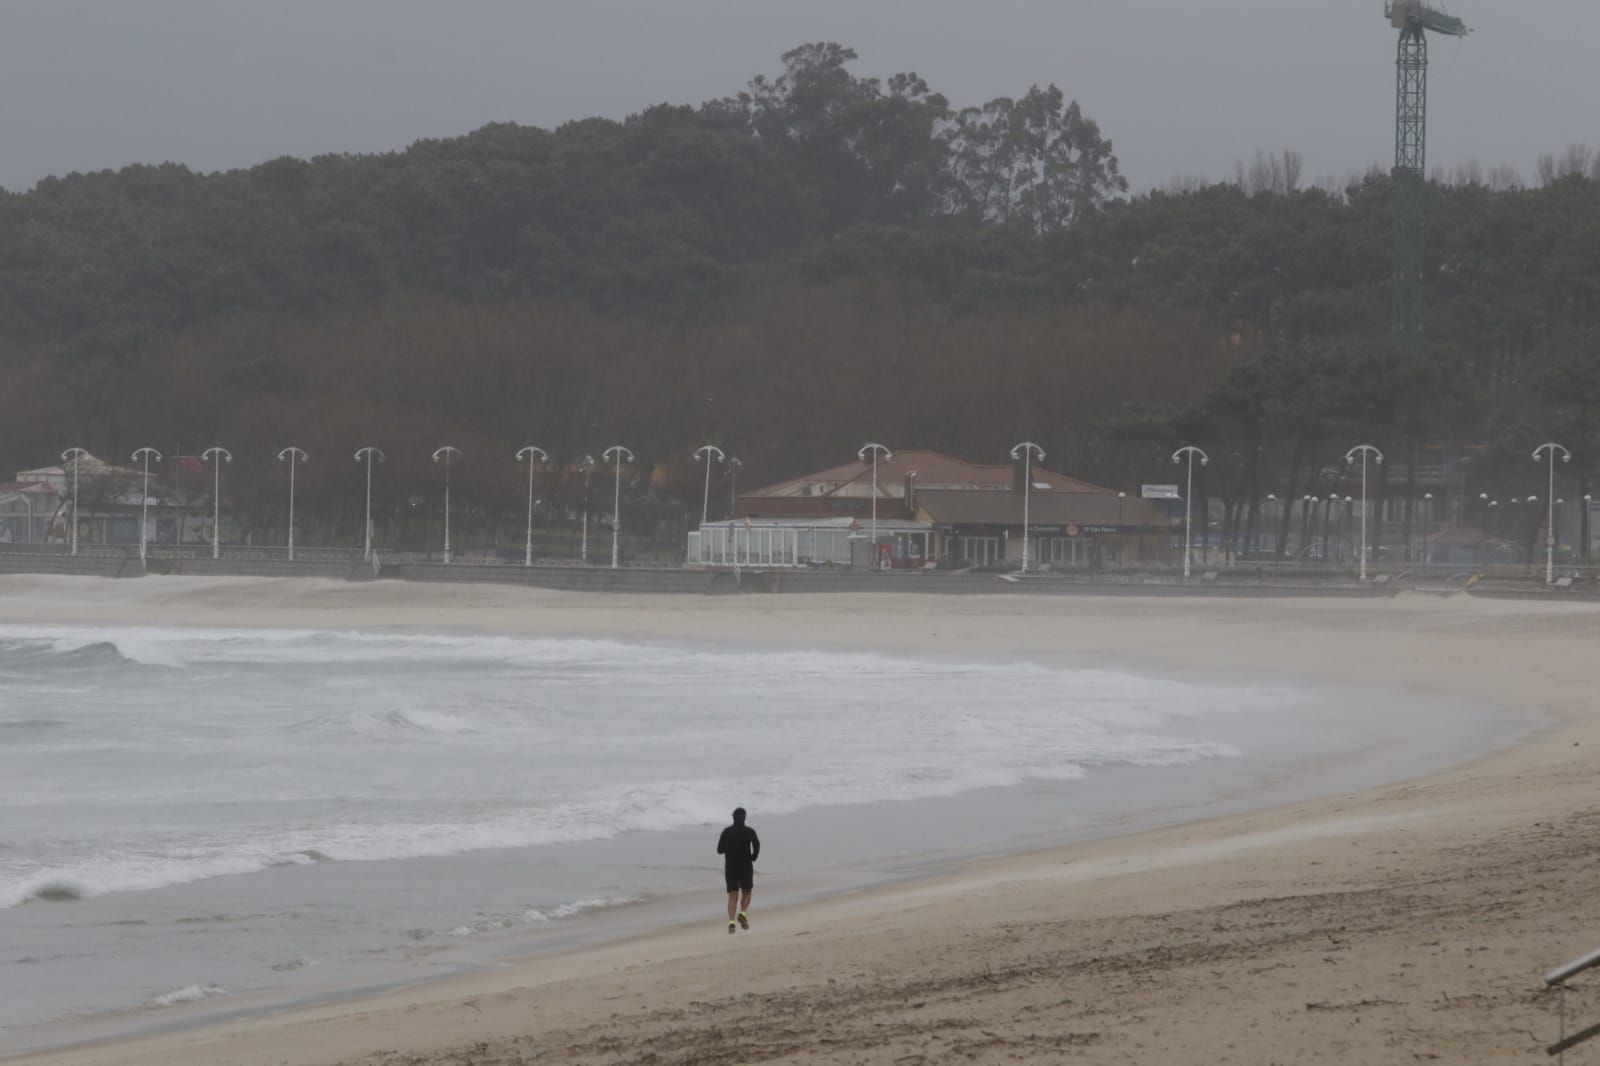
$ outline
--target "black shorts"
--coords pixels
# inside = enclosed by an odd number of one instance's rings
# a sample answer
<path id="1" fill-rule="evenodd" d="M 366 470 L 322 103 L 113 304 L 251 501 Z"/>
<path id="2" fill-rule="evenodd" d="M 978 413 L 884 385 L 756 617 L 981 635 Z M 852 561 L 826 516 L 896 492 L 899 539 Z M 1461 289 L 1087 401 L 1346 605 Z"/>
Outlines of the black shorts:
<path id="1" fill-rule="evenodd" d="M 727 891 L 731 893 L 739 891 L 749 892 L 753 891 L 753 866 L 738 867 L 725 867 L 725 879 Z"/>

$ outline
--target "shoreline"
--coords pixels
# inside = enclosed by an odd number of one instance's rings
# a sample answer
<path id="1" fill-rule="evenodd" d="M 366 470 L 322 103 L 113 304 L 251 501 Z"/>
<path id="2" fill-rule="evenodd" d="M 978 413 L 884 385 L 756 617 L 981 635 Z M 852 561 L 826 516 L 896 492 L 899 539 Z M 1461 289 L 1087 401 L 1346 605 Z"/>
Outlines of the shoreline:
<path id="1" fill-rule="evenodd" d="M 1549 712 L 1549 723 L 1511 746 L 1436 773 L 1355 792 L 999 857 L 963 861 L 952 871 L 762 912 L 759 938 L 737 938 L 736 972 L 725 972 L 729 945 L 707 942 L 698 923 L 512 962 L 508 967 L 276 1014 L 27 1056 L 29 1062 L 102 1063 L 205 1061 L 226 1043 L 230 1062 L 332 1062 L 399 1047 L 421 1063 L 440 1048 L 486 1040 L 574 1049 L 609 1016 L 590 1001 L 597 982 L 623 998 L 648 1032 L 705 1040 L 681 1015 L 691 1001 L 736 1006 L 752 985 L 767 1005 L 794 998 L 830 1003 L 825 973 L 842 972 L 869 998 L 893 982 L 880 964 L 891 957 L 928 981 L 973 975 L 953 950 L 958 942 L 982 942 L 1003 958 L 1019 923 L 1038 930 L 1096 914 L 1123 924 L 1159 913 L 1224 911 L 1253 899 L 1315 895 L 1386 868 L 1375 856 L 1412 851 L 1420 869 L 1439 869 L 1438 844 L 1582 816 L 1588 808 L 1577 782 L 1588 770 L 1585 748 L 1600 742 L 1583 698 L 1599 673 L 1583 660 L 1600 626 L 1600 612 L 1576 605 L 1530 605 L 1415 597 L 1373 601 L 1023 601 L 985 597 L 931 605 L 926 596 L 763 598 L 669 600 L 492 588 L 346 586 L 316 581 L 151 579 L 130 590 L 89 579 L 0 578 L 0 621 L 52 624 L 240 625 L 240 614 L 271 618 L 272 627 L 411 628 L 422 611 L 429 629 L 670 639 L 674 636 L 914 652 L 956 648 L 1030 656 L 1062 651 L 1108 661 L 1154 663 L 1170 674 L 1262 670 L 1323 683 L 1367 685 Z M 1134 1013 L 1186 1016 L 1185 1033 L 1209 1024 L 1242 1037 L 1222 1022 L 1240 1011 L 1196 1010 L 1196 993 L 1168 986 L 1165 1008 L 1145 1003 Z M 1115 1061 L 1135 1047 L 1127 1033 L 1067 1027 L 1076 1052 Z M 1540 967 L 1580 953 L 1569 929 L 1515 972 L 1531 992 Z M 993 995 L 994 1025 L 1015 1025 L 1021 992 Z M 920 1008 L 885 1000 L 875 1017 L 923 1024 Z M 534 986 L 560 1008 L 531 1021 L 523 1008 Z M 914 1026 L 881 1048 L 886 1063 L 917 1043 Z M 798 935 L 816 966 L 791 971 Z M 986 901 L 998 889 L 1021 902 L 998 913 Z M 1543 1017 L 1549 1004 L 1522 1004 L 1522 1014 Z M 1461 1061 L 1491 1061 L 1477 1043 Z M 293 1038 L 303 1023 L 323 1039 Z M 1078 943 L 1069 937 L 1049 942 L 1065 952 Z M 1358 1008 L 1365 1024 L 1382 1004 Z M 1487 652 L 1504 643 L 1511 657 Z"/>

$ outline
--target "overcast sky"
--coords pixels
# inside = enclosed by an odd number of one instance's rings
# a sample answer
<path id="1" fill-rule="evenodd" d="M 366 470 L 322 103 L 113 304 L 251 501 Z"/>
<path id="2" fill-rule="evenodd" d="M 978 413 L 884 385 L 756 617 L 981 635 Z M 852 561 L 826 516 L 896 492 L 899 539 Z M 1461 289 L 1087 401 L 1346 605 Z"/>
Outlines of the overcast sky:
<path id="1" fill-rule="evenodd" d="M 877 76 L 914 69 L 959 107 L 1054 81 L 1102 125 L 1136 189 L 1194 172 L 1221 178 L 1258 149 L 1300 151 L 1309 180 L 1392 162 L 1395 36 L 1373 0 L 569 0 L 4 0 L 0 55 L 0 186 L 24 190 L 46 175 L 171 160 L 205 171 L 246 166 L 277 156 L 400 149 L 418 138 L 460 135 L 493 120 L 547 126 L 590 115 L 620 117 L 655 102 L 693 103 L 736 92 L 753 74 L 777 71 L 781 52 L 806 41 L 839 40 L 860 52 L 857 73 Z M 1600 33 L 1600 0 L 1450 0 L 1448 7 L 1478 31 L 1464 41 L 1433 38 L 1430 75 L 1429 167 L 1474 159 L 1531 173 L 1537 155 L 1576 142 L 1600 144 L 1594 68 Z"/>

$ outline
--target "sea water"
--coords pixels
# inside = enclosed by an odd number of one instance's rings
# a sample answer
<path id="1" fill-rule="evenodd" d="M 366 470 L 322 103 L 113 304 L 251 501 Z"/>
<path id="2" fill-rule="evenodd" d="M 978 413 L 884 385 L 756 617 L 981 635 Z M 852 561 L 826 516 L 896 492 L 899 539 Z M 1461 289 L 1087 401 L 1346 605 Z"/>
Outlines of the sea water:
<path id="1" fill-rule="evenodd" d="M 537 637 L 372 632 L 0 626 L 0 1050 L 36 1043 L 40 1024 L 108 1014 L 141 1019 L 216 1000 L 247 1007 L 446 973 L 557 939 L 603 908 L 643 923 L 687 915 L 660 902 L 722 892 L 712 842 L 734 804 L 746 806 L 767 844 L 761 865 L 764 903 L 902 876 L 957 857 L 1022 847 L 1221 808 L 1271 789 L 1349 786 L 1428 768 L 1506 739 L 1502 719 L 1413 703 L 1403 717 L 1371 694 L 1238 679 L 1169 678 L 1104 665 Z M 1452 714 L 1448 745 L 1432 743 L 1442 714 Z"/>

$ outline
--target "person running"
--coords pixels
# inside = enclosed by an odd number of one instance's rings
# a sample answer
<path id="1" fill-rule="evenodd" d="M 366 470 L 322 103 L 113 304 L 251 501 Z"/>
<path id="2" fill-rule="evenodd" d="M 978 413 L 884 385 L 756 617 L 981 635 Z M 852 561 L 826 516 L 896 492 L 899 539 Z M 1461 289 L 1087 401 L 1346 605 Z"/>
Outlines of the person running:
<path id="1" fill-rule="evenodd" d="M 736 933 L 736 926 L 749 930 L 748 912 L 753 888 L 753 866 L 760 853 L 760 842 L 755 830 L 746 824 L 746 810 L 740 806 L 732 812 L 733 824 L 723 829 L 717 845 L 717 853 L 724 855 L 725 881 L 727 892 L 728 934 Z"/>

